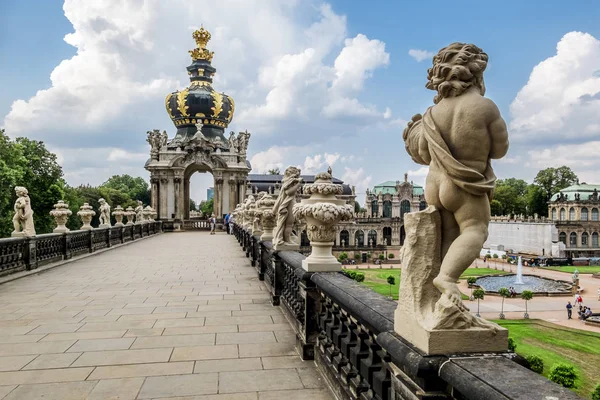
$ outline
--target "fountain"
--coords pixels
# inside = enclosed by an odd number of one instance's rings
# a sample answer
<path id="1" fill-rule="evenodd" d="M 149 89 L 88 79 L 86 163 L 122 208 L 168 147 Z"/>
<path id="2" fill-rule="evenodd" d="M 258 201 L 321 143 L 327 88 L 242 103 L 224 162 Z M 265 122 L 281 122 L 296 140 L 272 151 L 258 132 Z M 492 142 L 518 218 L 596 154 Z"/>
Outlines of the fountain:
<path id="1" fill-rule="evenodd" d="M 522 258 L 520 255 L 518 258 L 517 272 L 516 277 L 514 284 L 519 285 L 523 285 L 524 283 L 522 277 Z"/>

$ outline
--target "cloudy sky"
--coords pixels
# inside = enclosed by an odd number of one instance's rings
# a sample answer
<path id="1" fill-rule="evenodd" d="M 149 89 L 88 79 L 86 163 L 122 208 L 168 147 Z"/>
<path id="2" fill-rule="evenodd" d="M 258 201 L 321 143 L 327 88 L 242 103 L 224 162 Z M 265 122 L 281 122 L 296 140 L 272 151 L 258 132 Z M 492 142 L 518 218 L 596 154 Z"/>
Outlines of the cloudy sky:
<path id="1" fill-rule="evenodd" d="M 195 47 L 190 33 L 201 24 L 214 35 L 208 47 L 215 52 L 213 64 L 218 70 L 213 87 L 234 97 L 237 110 L 229 130 L 252 132 L 249 153 L 254 173 L 299 164 L 306 174 L 332 167 L 335 175 L 363 190 L 383 181 L 401 179 L 407 171 L 411 180 L 422 183 L 426 172 L 407 157 L 401 137 L 407 119 L 431 106 L 434 93 L 425 88 L 427 68 L 435 51 L 454 41 L 471 42 L 483 48 L 491 58 L 485 75 L 488 94 L 498 105 L 509 126 L 511 148 L 506 158 L 494 164 L 498 176 L 532 180 L 539 168 L 569 164 L 585 182 L 600 183 L 600 6 L 597 0 L 546 0 L 542 8 L 532 1 L 382 1 L 335 0 L 327 2 L 308 0 L 96 0 L 24 0 L 0 3 L 0 123 L 11 137 L 24 136 L 45 141 L 50 149 L 58 154 L 69 184 L 100 184 L 113 174 L 127 173 L 148 178 L 143 165 L 148 156 L 146 130 L 158 129 L 176 132 L 163 106 L 166 94 L 187 86 L 188 50 Z M 203 199 L 210 177 L 199 175 L 192 182 L 193 198 Z"/>

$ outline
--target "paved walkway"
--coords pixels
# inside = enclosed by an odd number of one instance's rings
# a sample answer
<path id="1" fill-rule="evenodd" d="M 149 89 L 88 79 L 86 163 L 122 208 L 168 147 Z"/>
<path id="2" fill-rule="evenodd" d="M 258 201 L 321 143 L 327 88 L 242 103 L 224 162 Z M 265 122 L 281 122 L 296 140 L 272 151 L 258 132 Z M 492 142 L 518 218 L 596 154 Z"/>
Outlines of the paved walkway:
<path id="1" fill-rule="evenodd" d="M 222 233 L 212 236 L 203 232 L 185 232 L 159 235 L 0 286 L 0 400 L 165 399 L 263 400 L 268 399 L 332 399 L 313 363 L 301 361 L 294 351 L 294 335 L 279 308 L 270 306 L 266 290 L 233 237 Z"/>

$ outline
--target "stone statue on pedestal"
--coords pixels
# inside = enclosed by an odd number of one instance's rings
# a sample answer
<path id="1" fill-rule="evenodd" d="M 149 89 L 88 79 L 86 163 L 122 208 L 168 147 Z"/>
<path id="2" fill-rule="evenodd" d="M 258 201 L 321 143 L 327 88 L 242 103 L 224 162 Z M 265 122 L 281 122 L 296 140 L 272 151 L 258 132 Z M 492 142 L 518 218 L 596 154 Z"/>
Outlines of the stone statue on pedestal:
<path id="1" fill-rule="evenodd" d="M 293 208 L 296 202 L 296 194 L 302 182 L 300 175 L 300 169 L 290 166 L 285 171 L 280 192 L 273 208 L 273 212 L 277 218 L 277 225 L 273 234 L 273 246 L 274 250 L 294 249 L 298 249 L 299 243 L 293 241 L 292 234 L 294 221 Z"/>
<path id="2" fill-rule="evenodd" d="M 433 59 L 433 66 L 428 71 L 427 89 L 438 91 L 433 105 L 423 114 L 413 116 L 403 134 L 407 152 L 416 163 L 430 166 L 426 182 L 425 198 L 429 206 L 426 210 L 405 215 L 406 240 L 402 255 L 403 268 L 399 304 L 396 314 L 396 332 L 429 354 L 484 351 L 506 351 L 508 332 L 495 324 L 473 316 L 462 302 L 457 282 L 460 276 L 478 256 L 487 237 L 490 218 L 490 204 L 496 180 L 490 160 L 502 158 L 508 151 L 508 135 L 506 125 L 496 105 L 484 96 L 485 92 L 483 75 L 489 56 L 473 44 L 454 43 L 439 51 Z"/>
<path id="3" fill-rule="evenodd" d="M 99 228 L 107 228 L 111 227 L 110 212 L 111 209 L 109 204 L 107 203 L 105 199 L 101 198 L 98 201 L 100 205 L 99 210 L 99 221 L 100 223 Z"/>
<path id="4" fill-rule="evenodd" d="M 137 205 L 134 211 L 135 213 L 135 223 L 138 224 L 145 222 L 145 221 L 143 213 L 144 213 L 144 209 L 142 201 L 138 200 L 137 201 Z"/>
<path id="5" fill-rule="evenodd" d="M 28 190 L 24 187 L 18 186 L 14 188 L 18 197 L 14 205 L 14 209 L 15 213 L 13 219 L 14 230 L 12 233 L 12 237 L 30 237 L 36 235 L 33 218 L 33 211 L 31 207 L 30 199 L 28 195 Z"/>

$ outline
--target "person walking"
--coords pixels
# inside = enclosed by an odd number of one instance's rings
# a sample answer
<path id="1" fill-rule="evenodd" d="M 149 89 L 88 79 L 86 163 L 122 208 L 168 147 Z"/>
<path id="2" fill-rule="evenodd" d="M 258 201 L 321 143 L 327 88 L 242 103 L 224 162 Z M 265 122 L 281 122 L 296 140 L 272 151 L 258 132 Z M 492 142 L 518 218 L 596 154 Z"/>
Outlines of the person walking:
<path id="1" fill-rule="evenodd" d="M 570 301 L 568 301 L 568 304 L 566 306 L 568 318 L 569 320 L 572 319 L 572 309 L 573 307 Z"/>
<path id="2" fill-rule="evenodd" d="M 210 223 L 211 229 L 210 234 L 213 235 L 216 233 L 216 219 L 213 213 L 212 216 L 210 218 Z"/>
<path id="3" fill-rule="evenodd" d="M 225 216 L 224 221 L 227 234 L 229 234 L 229 223 L 230 215 L 229 213 Z"/>

